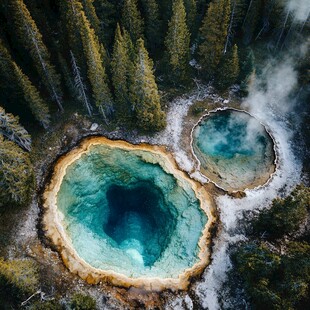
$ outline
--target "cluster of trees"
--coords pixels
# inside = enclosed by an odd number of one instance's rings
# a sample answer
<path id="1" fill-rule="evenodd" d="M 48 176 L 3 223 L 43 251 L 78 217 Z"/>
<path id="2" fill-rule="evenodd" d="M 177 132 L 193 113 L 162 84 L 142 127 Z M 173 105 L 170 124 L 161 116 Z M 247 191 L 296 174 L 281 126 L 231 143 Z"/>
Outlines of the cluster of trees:
<path id="1" fill-rule="evenodd" d="M 0 100 L 10 112 L 30 111 L 32 116 L 45 128 L 49 125 L 51 113 L 56 109 L 62 111 L 68 102 L 81 103 L 89 115 L 100 113 L 105 122 L 117 122 L 122 125 L 132 124 L 145 131 L 161 130 L 165 125 L 164 114 L 161 108 L 157 84 L 159 76 L 163 85 L 186 85 L 194 75 L 198 75 L 207 81 L 214 80 L 218 89 L 225 89 L 237 81 L 246 85 L 253 70 L 254 64 L 252 51 L 245 48 L 255 40 L 264 36 L 272 36 L 276 46 L 282 45 L 292 23 L 291 16 L 287 16 L 283 1 L 277 0 L 264 1 L 260 0 L 127 0 L 120 1 L 110 0 L 42 0 L 2 0 L 0 6 L 0 76 L 4 82 L 1 86 Z M 188 64 L 192 57 L 197 58 L 199 65 L 196 71 Z M 154 64 L 151 58 L 156 62 L 156 73 L 154 69 Z"/>
<path id="2" fill-rule="evenodd" d="M 250 296 L 253 309 L 306 309 L 310 301 L 310 257 L 309 232 L 296 237 L 296 233 L 300 228 L 302 224 L 306 222 L 310 207 L 310 188 L 303 186 L 298 186 L 287 198 L 274 200 L 270 209 L 262 212 L 253 224 L 253 234 L 251 240 L 240 245 L 234 252 L 232 257 L 235 269 L 242 279 L 247 293 Z"/>
<path id="3" fill-rule="evenodd" d="M 28 201 L 34 182 L 33 173 L 28 151 L 31 149 L 31 139 L 28 133 L 19 123 L 19 119 L 10 113 L 6 113 L 4 109 L 0 105 L 0 205 L 11 201 L 20 204 Z"/>

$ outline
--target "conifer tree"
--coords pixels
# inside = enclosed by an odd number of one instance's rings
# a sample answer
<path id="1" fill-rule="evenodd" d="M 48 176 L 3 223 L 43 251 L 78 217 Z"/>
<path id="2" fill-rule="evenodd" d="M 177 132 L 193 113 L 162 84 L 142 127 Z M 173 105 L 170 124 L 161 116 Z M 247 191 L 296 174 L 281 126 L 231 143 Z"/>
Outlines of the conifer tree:
<path id="1" fill-rule="evenodd" d="M 0 134 L 28 151 L 30 151 L 31 147 L 31 138 L 29 134 L 19 122 L 19 118 L 10 113 L 6 113 L 4 109 L 0 106 Z"/>
<path id="2" fill-rule="evenodd" d="M 28 77 L 24 74 L 20 68 L 14 61 L 11 56 L 9 52 L 4 45 L 0 39 L 0 70 L 10 79 L 19 87 L 23 98 L 27 103 L 32 113 L 35 117 L 42 125 L 45 129 L 49 125 L 50 119 L 49 110 L 47 104 L 44 102 L 35 86 L 31 82 Z"/>
<path id="3" fill-rule="evenodd" d="M 126 29 L 123 28 L 123 37 L 125 49 L 127 50 L 128 55 L 131 62 L 134 62 L 135 60 L 136 54 L 135 47 L 132 40 L 131 41 L 131 37 L 129 33 Z"/>
<path id="4" fill-rule="evenodd" d="M 84 11 L 87 18 L 90 23 L 91 26 L 94 30 L 96 34 L 100 39 L 101 36 L 101 28 L 100 24 L 101 24 L 96 12 L 95 8 L 93 4 L 94 0 L 82 0 Z"/>
<path id="5" fill-rule="evenodd" d="M 201 62 L 203 69 L 210 79 L 214 75 L 219 64 L 223 53 L 227 36 L 228 27 L 230 16 L 230 0 L 213 0 L 210 4 L 206 14 L 204 18 L 202 26 L 200 29 L 201 43 L 199 46 L 199 53 Z"/>
<path id="6" fill-rule="evenodd" d="M 83 10 L 83 7 L 79 1 L 75 0 L 69 0 L 63 2 L 61 5 L 63 20 L 66 25 L 69 39 L 69 45 L 71 49 L 70 59 L 72 64 L 75 83 L 75 87 L 77 91 L 78 99 L 82 101 L 88 112 L 90 115 L 92 112 L 92 108 L 87 98 L 85 77 L 87 76 L 92 92 L 92 99 L 107 123 L 107 116 L 112 112 L 112 100 L 107 83 L 107 78 L 103 62 L 103 55 L 105 55 L 105 50 L 95 33 Z"/>
<path id="7" fill-rule="evenodd" d="M 102 57 L 100 50 L 100 45 L 97 38 L 86 17 L 83 11 L 80 12 L 81 21 L 79 26 L 81 27 L 81 34 L 83 46 L 85 57 L 87 64 L 87 73 L 92 89 L 93 98 L 96 106 L 106 122 L 108 121 L 108 116 L 113 110 L 112 100 L 109 88 L 108 89 L 107 78 L 103 64 Z"/>
<path id="8" fill-rule="evenodd" d="M 151 131 L 164 129 L 165 123 L 165 114 L 161 109 L 159 96 L 157 86 L 153 72 L 153 62 L 149 57 L 144 45 L 143 39 L 139 39 L 137 42 L 137 53 L 134 70 L 134 80 L 131 86 L 131 98 L 137 120 L 137 124 L 139 128 L 145 131 Z"/>
<path id="9" fill-rule="evenodd" d="M 62 94 L 60 86 L 61 83 L 60 78 L 50 60 L 50 56 L 46 46 L 43 42 L 40 32 L 30 14 L 23 0 L 12 0 L 11 3 L 14 21 L 19 39 L 23 45 L 29 52 L 35 66 L 41 78 L 44 85 L 50 93 L 52 100 L 56 102 L 60 111 L 63 111 L 62 100 Z"/>
<path id="10" fill-rule="evenodd" d="M 142 0 L 143 15 L 145 20 L 145 30 L 146 42 L 148 49 L 152 55 L 156 53 L 156 51 L 162 43 L 162 22 L 160 18 L 159 12 L 159 8 L 158 4 L 156 0 Z"/>
<path id="11" fill-rule="evenodd" d="M 80 13 L 83 9 L 82 4 L 77 0 L 69 0 L 67 1 L 60 1 L 60 7 L 62 23 L 66 30 L 65 33 L 67 37 L 63 40 L 67 40 L 67 44 L 69 45 L 70 49 L 73 53 L 82 72 L 82 74 L 86 76 L 86 66 L 84 58 L 83 47 L 81 37 L 81 29 L 82 25 L 80 25 Z"/>
<path id="12" fill-rule="evenodd" d="M 85 15 L 92 29 L 94 29 L 94 32 L 100 45 L 100 51 L 102 59 L 105 65 L 106 64 L 107 64 L 109 59 L 108 58 L 106 50 L 103 44 L 103 35 L 101 29 L 101 23 L 97 15 L 95 8 L 93 4 L 94 0 L 82 0 Z"/>
<path id="13" fill-rule="evenodd" d="M 96 13 L 100 21 L 101 25 L 101 32 L 102 38 L 101 42 L 105 44 L 106 48 L 112 45 L 114 37 L 115 27 L 119 18 L 119 8 L 120 2 L 111 2 L 108 0 L 97 0 L 95 1 L 94 2 L 94 6 L 96 10 Z"/>
<path id="14" fill-rule="evenodd" d="M 123 26 L 129 33 L 133 42 L 137 42 L 135 41 L 143 37 L 143 21 L 140 13 L 138 9 L 137 0 L 124 0 L 123 8 L 122 13 L 122 24 Z"/>
<path id="15" fill-rule="evenodd" d="M 9 201 L 13 201 L 20 204 L 27 201 L 29 197 L 31 190 L 33 186 L 33 170 L 29 159 L 29 155 L 13 142 L 8 140 L 4 140 L 3 136 L 0 135 L 0 199 L 1 202 Z"/>
<path id="16" fill-rule="evenodd" d="M 111 64 L 112 70 L 112 79 L 114 90 L 115 97 L 116 101 L 116 112 L 119 119 L 126 119 L 131 116 L 132 112 L 130 100 L 129 95 L 129 85 L 132 78 L 133 72 L 133 64 L 131 60 L 130 54 L 130 45 L 128 49 L 129 42 L 126 42 L 126 38 L 123 37 L 119 24 L 117 24 L 116 32 Z M 131 40 L 128 37 L 127 40 Z"/>
<path id="17" fill-rule="evenodd" d="M 239 65 L 238 48 L 236 44 L 235 44 L 230 52 L 223 56 L 223 59 L 217 73 L 216 85 L 219 89 L 223 90 L 227 88 L 236 82 L 240 72 Z"/>
<path id="18" fill-rule="evenodd" d="M 196 0 L 184 0 L 184 5 L 186 10 L 187 20 L 187 25 L 189 30 L 192 31 L 195 25 L 196 14 L 197 12 Z"/>
<path id="19" fill-rule="evenodd" d="M 167 50 L 168 59 L 172 77 L 178 81 L 184 81 L 186 78 L 186 74 L 189 66 L 188 61 L 189 63 L 190 49 L 189 51 L 190 39 L 190 34 L 187 27 L 186 20 L 186 14 L 184 5 L 182 0 L 175 0 L 173 4 L 172 12 L 172 17 L 169 23 L 168 32 L 166 38 L 165 43 Z"/>

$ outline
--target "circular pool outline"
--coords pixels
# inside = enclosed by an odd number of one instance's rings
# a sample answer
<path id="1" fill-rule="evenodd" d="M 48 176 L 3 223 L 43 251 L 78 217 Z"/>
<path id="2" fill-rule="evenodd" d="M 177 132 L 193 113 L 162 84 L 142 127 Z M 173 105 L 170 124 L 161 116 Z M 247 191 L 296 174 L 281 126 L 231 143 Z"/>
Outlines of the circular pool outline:
<path id="1" fill-rule="evenodd" d="M 244 192 L 248 190 L 254 190 L 266 187 L 272 181 L 273 177 L 277 171 L 278 166 L 279 162 L 279 154 L 276 146 L 277 143 L 270 130 L 269 127 L 248 111 L 231 107 L 221 107 L 208 111 L 202 115 L 192 128 L 190 136 L 190 146 L 191 152 L 195 160 L 197 165 L 194 172 L 198 172 L 204 177 L 208 180 L 208 183 L 212 183 L 218 188 L 222 190 L 227 193 L 233 193 Z M 261 124 L 272 141 L 273 145 L 272 150 L 273 148 L 274 158 L 273 164 L 274 166 L 274 171 L 270 174 L 268 179 L 262 184 L 252 187 L 245 186 L 245 188 L 232 190 L 227 189 L 221 186 L 211 179 L 201 171 L 201 163 L 199 159 L 195 153 L 193 146 L 194 132 L 197 126 L 199 126 L 202 121 L 207 117 L 214 113 L 221 111 L 230 111 L 242 112 L 252 117 Z"/>
<path id="2" fill-rule="evenodd" d="M 60 157 L 56 162 L 53 168 L 53 172 L 43 192 L 43 209 L 42 224 L 45 234 L 56 248 L 62 259 L 66 267 L 73 273 L 78 275 L 90 284 L 97 284 L 101 282 L 106 282 L 112 285 L 129 288 L 131 286 L 148 290 L 160 291 L 167 289 L 183 290 L 187 289 L 190 283 L 190 279 L 201 274 L 210 262 L 211 227 L 216 223 L 216 207 L 210 194 L 202 184 L 190 178 L 184 171 L 180 170 L 173 156 L 162 146 L 154 146 L 146 144 L 140 144 L 136 145 L 120 140 L 111 140 L 104 137 L 91 136 L 83 139 L 78 143 L 76 147 Z M 199 202 L 201 208 L 206 215 L 208 219 L 202 231 L 198 244 L 199 251 L 197 256 L 198 260 L 192 267 L 186 269 L 175 278 L 143 277 L 131 278 L 111 270 L 104 270 L 93 267 L 79 256 L 70 241 L 61 222 L 57 208 L 57 194 L 60 188 L 68 166 L 89 151 L 90 147 L 97 144 L 105 144 L 111 147 L 116 147 L 127 150 L 138 150 L 152 152 L 158 160 L 158 163 L 164 171 L 170 173 L 178 180 L 182 180 L 188 182 L 191 186 Z"/>

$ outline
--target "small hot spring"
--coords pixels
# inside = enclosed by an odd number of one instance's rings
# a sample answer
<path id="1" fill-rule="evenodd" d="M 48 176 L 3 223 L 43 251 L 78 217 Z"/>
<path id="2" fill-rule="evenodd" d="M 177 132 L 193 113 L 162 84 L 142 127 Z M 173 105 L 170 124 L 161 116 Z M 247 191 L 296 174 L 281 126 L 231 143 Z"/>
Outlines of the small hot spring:
<path id="1" fill-rule="evenodd" d="M 193 150 L 201 165 L 200 169 L 204 174 L 221 187 L 227 190 L 242 190 L 264 184 L 269 179 L 275 168 L 274 162 L 275 158 L 273 141 L 263 125 L 256 119 L 246 112 L 229 109 L 210 113 L 201 120 L 193 130 Z"/>
<path id="2" fill-rule="evenodd" d="M 78 258 L 94 268 L 123 275 L 129 278 L 176 278 L 186 270 L 200 261 L 199 255 L 200 251 L 199 243 L 208 220 L 205 210 L 208 196 L 205 197 L 205 202 L 201 201 L 202 197 L 197 198 L 198 189 L 195 190 L 196 183 L 174 168 L 172 164 L 160 154 L 123 143 L 126 147 L 121 147 L 112 141 L 104 139 L 111 142 L 89 144 L 86 150 L 74 151 L 71 157 L 69 152 L 67 163 L 65 157 L 53 177 L 52 183 L 47 191 L 47 207 L 56 212 L 49 214 L 45 226 L 53 226 L 48 220 L 51 216 L 61 235 L 61 248 L 72 248 Z M 67 252 L 61 254 L 66 260 L 68 256 Z M 54 231 L 53 227 L 49 230 L 51 236 Z M 55 240 L 59 241 L 58 235 Z"/>

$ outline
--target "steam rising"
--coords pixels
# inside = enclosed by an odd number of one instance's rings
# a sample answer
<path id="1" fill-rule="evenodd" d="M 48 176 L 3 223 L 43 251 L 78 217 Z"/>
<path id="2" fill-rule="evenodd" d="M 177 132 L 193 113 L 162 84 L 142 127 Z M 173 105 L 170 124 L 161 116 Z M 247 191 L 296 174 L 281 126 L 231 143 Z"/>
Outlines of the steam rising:
<path id="1" fill-rule="evenodd" d="M 289 0 L 288 2 L 287 0 L 286 8 L 288 12 L 293 12 L 295 19 L 300 22 L 304 22 L 308 19 L 310 12 L 310 4 L 309 0 Z"/>

